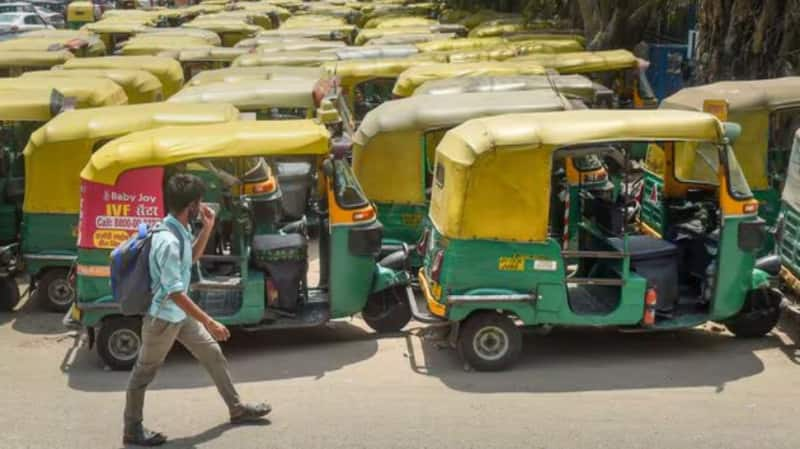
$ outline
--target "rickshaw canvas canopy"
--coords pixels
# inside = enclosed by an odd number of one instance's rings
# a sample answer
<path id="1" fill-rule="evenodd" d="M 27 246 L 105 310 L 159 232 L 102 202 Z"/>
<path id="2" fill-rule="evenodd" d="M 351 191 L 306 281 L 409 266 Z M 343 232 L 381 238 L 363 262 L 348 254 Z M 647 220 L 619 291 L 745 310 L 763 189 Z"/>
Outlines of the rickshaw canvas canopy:
<path id="1" fill-rule="evenodd" d="M 316 67 L 294 66 L 257 66 L 255 67 L 232 67 L 220 69 L 203 71 L 194 76 L 187 85 L 190 86 L 198 86 L 218 82 L 235 83 L 246 79 L 263 80 L 306 78 L 317 80 L 323 77 L 324 71 L 320 68 Z"/>
<path id="2" fill-rule="evenodd" d="M 58 65 L 63 64 L 67 61 L 74 58 L 73 54 L 66 50 L 59 50 L 57 51 L 0 51 L 0 67 L 32 67 L 49 68 Z"/>
<path id="3" fill-rule="evenodd" d="M 563 74 L 575 74 L 629 69 L 638 67 L 638 59 L 630 52 L 626 50 L 607 50 L 609 51 L 554 53 L 539 53 L 516 57 L 509 61 L 514 62 L 525 62 L 538 64 L 545 67 L 554 69 Z"/>
<path id="4" fill-rule="evenodd" d="M 2 91 L 2 102 L 0 102 L 0 121 L 26 121 L 43 122 L 49 120 L 53 117 L 52 105 L 53 97 L 53 91 L 45 88 L 38 90 Z"/>
<path id="5" fill-rule="evenodd" d="M 165 98 L 169 97 L 179 90 L 183 84 L 183 70 L 179 62 L 171 58 L 155 56 L 105 56 L 107 57 L 89 58 L 77 58 L 71 59 L 64 64 L 65 69 L 105 68 L 132 69 L 146 70 L 156 76 L 161 81 Z"/>
<path id="6" fill-rule="evenodd" d="M 66 97 L 74 97 L 77 103 L 77 107 L 82 108 L 117 105 L 126 104 L 128 99 L 124 91 L 119 85 L 108 79 L 86 77 L 78 79 L 72 78 L 21 77 L 17 78 L 0 78 L 0 91 L 39 90 L 49 90 L 56 89 Z"/>
<path id="7" fill-rule="evenodd" d="M 22 75 L 22 78 L 45 78 L 54 77 L 79 78 L 103 78 L 111 80 L 123 88 L 128 98 L 128 102 L 132 104 L 147 103 L 161 100 L 163 95 L 161 82 L 152 74 L 143 70 L 123 69 L 77 69 L 75 70 L 48 70 L 28 72 Z"/>
<path id="8" fill-rule="evenodd" d="M 425 82 L 437 79 L 477 76 L 502 76 L 525 75 L 545 75 L 545 69 L 540 65 L 533 63 L 518 63 L 487 61 L 488 62 L 455 64 L 443 63 L 434 63 L 414 66 L 401 73 L 397 80 L 393 90 L 393 94 L 400 97 L 411 96 L 417 88 Z"/>
<path id="9" fill-rule="evenodd" d="M 233 83 L 220 82 L 206 84 L 198 86 L 188 86 L 169 99 L 168 103 L 230 103 L 242 110 L 261 109 L 272 107 L 279 107 L 296 108 L 301 107 L 311 109 L 315 108 L 313 93 L 316 80 L 309 78 L 305 79 L 299 78 L 297 79 L 260 80 L 248 79 Z"/>

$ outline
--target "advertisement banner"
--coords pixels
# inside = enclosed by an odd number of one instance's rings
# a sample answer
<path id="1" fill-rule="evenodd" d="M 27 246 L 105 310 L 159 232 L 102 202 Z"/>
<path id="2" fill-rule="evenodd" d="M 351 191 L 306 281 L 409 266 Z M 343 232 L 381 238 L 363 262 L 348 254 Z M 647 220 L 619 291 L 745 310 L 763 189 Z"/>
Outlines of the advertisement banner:
<path id="1" fill-rule="evenodd" d="M 128 171 L 119 176 L 115 185 L 111 186 L 82 180 L 81 187 L 80 216 L 78 244 L 80 248 L 93 249 L 91 248 L 113 249 L 137 232 L 141 223 L 151 226 L 159 222 L 165 215 L 162 186 L 164 170 L 161 166 Z"/>

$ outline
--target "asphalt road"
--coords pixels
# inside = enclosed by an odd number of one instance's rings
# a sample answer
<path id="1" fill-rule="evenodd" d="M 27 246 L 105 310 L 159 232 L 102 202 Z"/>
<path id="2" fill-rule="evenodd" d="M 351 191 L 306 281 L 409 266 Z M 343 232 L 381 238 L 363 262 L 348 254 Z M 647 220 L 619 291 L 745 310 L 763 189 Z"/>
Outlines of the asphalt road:
<path id="1" fill-rule="evenodd" d="M 465 371 L 454 352 L 422 340 L 416 331 L 378 338 L 359 321 L 352 319 L 314 330 L 246 335 L 237 334 L 224 347 L 243 397 L 272 402 L 271 422 L 243 427 L 226 426 L 226 411 L 204 371 L 182 350 L 173 351 L 147 397 L 146 424 L 170 435 L 172 448 L 280 449 L 299 448 L 460 448 L 680 448 L 797 448 L 800 439 L 796 431 L 800 407 L 800 354 L 789 332 L 778 332 L 759 340 L 738 340 L 720 331 L 698 330 L 660 334 L 625 334 L 593 329 L 555 331 L 548 336 L 526 335 L 523 361 L 511 372 L 486 374 Z M 0 367 L 0 449 L 119 448 L 126 373 L 105 371 L 95 353 L 87 350 L 75 336 L 62 330 L 59 318 L 27 303 L 16 314 L 0 314 L 0 348 L 4 359 Z"/>

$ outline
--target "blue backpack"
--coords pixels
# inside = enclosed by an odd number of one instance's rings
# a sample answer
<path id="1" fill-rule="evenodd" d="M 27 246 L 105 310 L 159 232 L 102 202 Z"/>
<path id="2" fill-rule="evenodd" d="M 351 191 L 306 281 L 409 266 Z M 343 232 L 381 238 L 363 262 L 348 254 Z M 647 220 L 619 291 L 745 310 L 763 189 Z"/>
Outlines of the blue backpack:
<path id="1" fill-rule="evenodd" d="M 180 244 L 180 255 L 184 253 L 184 240 L 179 230 L 174 224 L 164 223 L 166 227 L 157 225 L 150 229 L 144 224 L 140 225 L 137 233 L 112 251 L 110 268 L 112 297 L 120 305 L 121 311 L 124 315 L 145 315 L 151 306 L 153 295 L 151 290 L 152 280 L 150 275 L 149 260 L 153 235 L 158 232 L 168 231 L 174 233 Z"/>

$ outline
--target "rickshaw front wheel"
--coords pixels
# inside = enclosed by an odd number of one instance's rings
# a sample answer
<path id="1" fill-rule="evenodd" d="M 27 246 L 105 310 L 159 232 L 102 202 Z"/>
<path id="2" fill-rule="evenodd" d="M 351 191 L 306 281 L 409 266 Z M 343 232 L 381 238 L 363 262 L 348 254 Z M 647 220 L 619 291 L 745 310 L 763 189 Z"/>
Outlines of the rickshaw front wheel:
<path id="1" fill-rule="evenodd" d="M 739 313 L 724 323 L 728 330 L 737 337 L 744 338 L 751 338 L 762 337 L 771 331 L 777 324 L 780 318 L 781 310 L 782 294 L 772 290 L 762 289 L 760 290 L 751 290 L 748 294 L 744 304 Z"/>
<path id="2" fill-rule="evenodd" d="M 522 344 L 521 332 L 514 322 L 507 316 L 494 311 L 481 311 L 473 314 L 464 321 L 460 328 L 457 345 L 460 355 L 472 368 L 478 371 L 500 371 L 508 368 L 516 362 L 520 355 Z"/>
<path id="3" fill-rule="evenodd" d="M 102 323 L 97 336 L 97 350 L 100 357 L 107 366 L 113 370 L 122 371 L 131 370 L 136 361 L 141 345 L 141 319 L 134 317 L 115 316 L 107 318 Z"/>
<path id="4" fill-rule="evenodd" d="M 37 282 L 36 289 L 37 300 L 52 312 L 65 313 L 69 310 L 75 298 L 75 290 L 68 279 L 69 271 L 66 269 L 52 269 L 45 272 Z"/>
<path id="5" fill-rule="evenodd" d="M 398 332 L 404 328 L 411 319 L 411 311 L 406 299 L 404 287 L 397 286 L 373 294 L 369 296 L 367 303 L 361 313 L 362 317 L 369 327 L 379 333 L 385 333 Z"/>
<path id="6" fill-rule="evenodd" d="M 18 286 L 15 279 L 11 276 L 7 276 L 3 277 L 0 277 L 0 311 L 12 312 L 20 300 L 20 296 Z"/>

